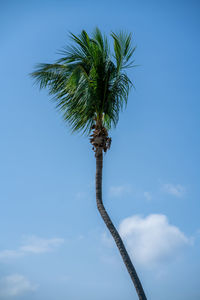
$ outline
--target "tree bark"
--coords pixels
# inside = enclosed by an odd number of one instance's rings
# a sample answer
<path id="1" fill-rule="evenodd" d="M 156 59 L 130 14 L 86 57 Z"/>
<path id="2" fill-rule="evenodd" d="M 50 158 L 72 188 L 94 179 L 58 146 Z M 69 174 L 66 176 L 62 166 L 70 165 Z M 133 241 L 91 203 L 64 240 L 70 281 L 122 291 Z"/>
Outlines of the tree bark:
<path id="1" fill-rule="evenodd" d="M 135 269 L 132 263 L 128 254 L 121 238 L 118 232 L 112 222 L 103 204 L 102 199 L 102 178 L 103 158 L 103 154 L 102 149 L 98 149 L 96 153 L 96 197 L 97 207 L 102 218 L 107 227 L 111 234 L 118 248 L 123 260 L 129 274 L 134 285 L 139 298 L 139 300 L 147 300 L 147 299 L 140 281 Z"/>

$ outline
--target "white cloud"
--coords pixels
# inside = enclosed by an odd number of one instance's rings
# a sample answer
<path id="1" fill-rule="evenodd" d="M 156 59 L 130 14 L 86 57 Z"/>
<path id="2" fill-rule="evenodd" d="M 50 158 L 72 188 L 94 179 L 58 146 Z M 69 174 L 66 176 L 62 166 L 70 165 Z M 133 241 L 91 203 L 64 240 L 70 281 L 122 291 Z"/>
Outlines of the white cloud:
<path id="1" fill-rule="evenodd" d="M 35 254 L 45 253 L 48 252 L 52 251 L 60 246 L 64 241 L 64 239 L 58 238 L 45 239 L 34 236 L 30 236 L 25 239 L 22 245 L 22 246 L 15 250 L 6 250 L 0 251 L 0 261 L 20 257 L 30 253 Z"/>
<path id="2" fill-rule="evenodd" d="M 181 247 L 190 244 L 190 239 L 185 236 L 178 227 L 169 224 L 166 216 L 159 214 L 152 214 L 144 218 L 136 215 L 125 219 L 121 222 L 119 229 L 120 234 L 125 241 L 127 245 L 130 254 L 133 258 L 137 262 L 146 266 L 155 265 L 163 261 L 169 260 L 175 257 L 178 253 Z"/>
<path id="3" fill-rule="evenodd" d="M 164 191 L 169 194 L 173 195 L 177 197 L 182 197 L 185 193 L 185 187 L 179 184 L 176 185 L 168 183 L 169 184 L 163 184 L 162 189 Z"/>
<path id="4" fill-rule="evenodd" d="M 24 253 L 18 250 L 4 250 L 0 251 L 0 261 L 5 259 L 9 259 L 16 258 L 20 257 L 24 255 Z"/>
<path id="5" fill-rule="evenodd" d="M 24 252 L 35 253 L 37 254 L 42 253 L 49 252 L 60 246 L 64 241 L 64 239 L 59 238 L 45 239 L 34 236 L 32 236 L 27 238 L 23 246 L 21 248 L 20 246 L 20 251 Z"/>
<path id="6" fill-rule="evenodd" d="M 109 195 L 112 197 L 118 197 L 131 192 L 131 186 L 127 184 L 123 184 L 125 185 L 113 186 L 111 186 L 109 190 Z"/>
<path id="7" fill-rule="evenodd" d="M 6 276 L 0 279 L 0 297 L 1 299 L 10 298 L 20 295 L 25 294 L 23 293 L 31 292 L 35 291 L 38 287 L 38 285 L 31 283 L 27 278 L 22 275 L 18 274 L 14 274 L 12 275 Z"/>

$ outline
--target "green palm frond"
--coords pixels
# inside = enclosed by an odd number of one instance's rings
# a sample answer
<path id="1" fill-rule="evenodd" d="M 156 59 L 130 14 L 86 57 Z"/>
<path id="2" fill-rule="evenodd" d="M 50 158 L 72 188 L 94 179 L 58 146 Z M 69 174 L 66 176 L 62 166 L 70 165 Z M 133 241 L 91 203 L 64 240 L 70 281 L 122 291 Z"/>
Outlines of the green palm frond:
<path id="1" fill-rule="evenodd" d="M 114 43 L 114 59 L 109 47 L 108 41 L 106 36 L 102 34 L 100 30 L 96 28 L 91 36 L 91 38 L 84 29 L 78 37 L 71 33 L 70 36 L 73 44 L 64 48 L 60 53 L 63 56 L 53 64 L 40 64 L 36 66 L 36 69 L 31 75 L 39 85 L 40 88 L 48 88 L 49 94 L 53 96 L 57 109 L 62 112 L 64 119 L 71 127 L 73 131 L 81 131 L 88 134 L 97 120 L 101 122 L 107 129 L 117 125 L 120 112 L 127 103 L 128 95 L 130 88 L 132 84 L 124 70 L 132 65 L 131 58 L 135 50 L 131 45 L 131 34 L 125 34 L 121 31 L 119 34 L 111 33 Z"/>
<path id="2" fill-rule="evenodd" d="M 131 66 L 134 61 L 130 62 L 129 61 L 133 54 L 136 48 L 137 47 L 132 47 L 131 44 L 132 35 L 121 32 L 117 33 L 119 34 L 112 33 L 111 35 L 114 41 L 114 50 L 115 54 L 114 56 L 115 58 L 118 71 L 121 71 L 119 70 L 129 67 L 127 66 Z"/>

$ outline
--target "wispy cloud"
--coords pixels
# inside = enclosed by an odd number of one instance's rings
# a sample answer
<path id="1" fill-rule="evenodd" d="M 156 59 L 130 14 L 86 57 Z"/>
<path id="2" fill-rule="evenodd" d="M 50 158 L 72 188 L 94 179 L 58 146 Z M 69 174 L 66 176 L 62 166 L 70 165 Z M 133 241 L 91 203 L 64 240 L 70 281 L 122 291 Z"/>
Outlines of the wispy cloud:
<path id="1" fill-rule="evenodd" d="M 36 291 L 39 285 L 31 283 L 27 278 L 22 275 L 18 274 L 14 274 L 12 275 L 6 276 L 0 279 L 0 299 L 4 299 L 11 298 L 17 296 L 22 295 L 26 293 Z"/>
<path id="2" fill-rule="evenodd" d="M 52 251 L 56 248 L 63 244 L 64 240 L 64 239 L 59 238 L 55 238 L 47 239 L 41 238 L 34 236 L 32 236 L 27 238 L 25 243 L 24 245 L 20 247 L 20 251 L 28 253 L 34 253 L 38 254 L 39 253 L 43 253 Z"/>
<path id="3" fill-rule="evenodd" d="M 75 197 L 75 199 L 79 199 L 77 200 L 82 199 L 86 198 L 86 193 L 84 192 L 76 192 Z"/>
<path id="4" fill-rule="evenodd" d="M 152 197 L 151 193 L 146 191 L 146 192 L 143 193 L 144 196 L 147 201 L 149 201 L 153 198 Z"/>
<path id="5" fill-rule="evenodd" d="M 175 184 L 167 183 L 168 184 L 163 184 L 162 186 L 162 190 L 167 193 L 173 195 L 177 197 L 182 197 L 185 193 L 185 187 L 179 184 Z"/>
<path id="6" fill-rule="evenodd" d="M 109 196 L 114 197 L 118 197 L 131 192 L 131 186 L 128 184 L 123 184 L 125 185 L 112 186 L 110 187 L 109 192 Z"/>
<path id="7" fill-rule="evenodd" d="M 104 244 L 109 247 L 113 247 L 114 246 L 114 242 L 112 237 L 110 236 L 112 235 L 108 235 L 107 232 L 104 232 L 101 237 L 101 239 L 103 243 Z"/>
<path id="8" fill-rule="evenodd" d="M 3 250 L 1 251 L 0 252 L 0 261 L 5 260 L 3 259 L 8 259 L 17 258 L 22 256 L 25 254 L 21 251 L 17 250 Z"/>
<path id="9" fill-rule="evenodd" d="M 46 239 L 34 236 L 30 236 L 25 239 L 22 244 L 18 249 L 14 250 L 4 250 L 0 251 L 0 261 L 4 260 L 21 257 L 28 254 L 32 253 L 33 254 L 38 254 L 52 251 L 54 250 L 63 244 L 64 240 L 65 239 L 60 238 L 56 238 Z"/>
<path id="10" fill-rule="evenodd" d="M 178 254 L 180 249 L 185 246 L 191 244 L 191 240 L 182 233 L 179 228 L 170 224 L 169 223 L 167 218 L 165 215 L 157 214 L 152 214 L 144 218 L 137 215 L 124 219 L 121 223 L 119 229 L 121 235 L 127 244 L 127 246 L 133 259 L 142 265 L 149 266 L 155 265 L 161 262 L 170 260 L 174 258 Z"/>

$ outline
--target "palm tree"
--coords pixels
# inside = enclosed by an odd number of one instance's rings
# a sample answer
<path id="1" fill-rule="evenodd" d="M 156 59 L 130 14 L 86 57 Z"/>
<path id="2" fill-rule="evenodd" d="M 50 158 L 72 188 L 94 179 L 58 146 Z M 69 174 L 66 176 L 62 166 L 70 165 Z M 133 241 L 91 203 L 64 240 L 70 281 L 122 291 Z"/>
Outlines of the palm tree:
<path id="1" fill-rule="evenodd" d="M 112 236 L 117 246 L 134 285 L 137 293 L 140 300 L 147 300 L 144 291 L 135 269 L 132 263 L 121 238 L 118 232 L 112 222 L 103 204 L 102 197 L 102 181 L 103 153 L 109 149 L 111 144 L 111 138 L 107 135 L 112 126 L 116 127 L 119 117 L 119 113 L 127 103 L 128 95 L 132 83 L 125 72 L 126 68 L 133 66 L 133 64 L 130 60 L 135 50 L 131 45 L 131 34 L 126 34 L 122 32 L 117 34 L 113 33 L 111 35 L 113 42 L 113 56 L 111 53 L 106 36 L 103 36 L 97 27 L 90 38 L 84 29 L 80 35 L 69 34 L 74 44 L 65 48 L 61 51 L 62 57 L 53 64 L 39 64 L 31 75 L 42 88 L 48 88 L 49 94 L 54 96 L 57 108 L 62 112 L 64 119 L 70 126 L 73 132 L 78 131 L 91 136 L 90 141 L 93 147 L 95 153 L 96 163 L 96 197 L 97 207 L 101 216 Z"/>

